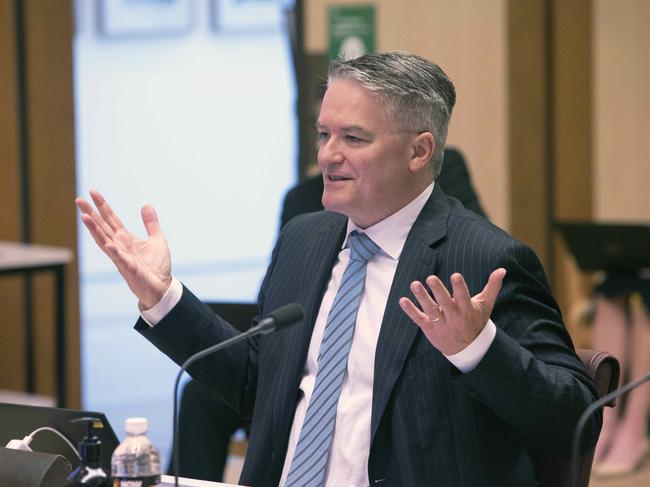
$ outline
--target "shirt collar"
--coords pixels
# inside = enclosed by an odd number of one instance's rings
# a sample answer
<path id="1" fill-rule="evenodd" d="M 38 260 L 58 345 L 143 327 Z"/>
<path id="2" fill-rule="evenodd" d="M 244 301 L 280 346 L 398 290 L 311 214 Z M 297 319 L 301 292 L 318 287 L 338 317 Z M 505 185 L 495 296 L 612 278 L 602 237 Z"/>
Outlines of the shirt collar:
<path id="1" fill-rule="evenodd" d="M 361 233 L 367 234 L 381 249 L 381 251 L 393 260 L 399 260 L 400 255 L 409 232 L 419 214 L 432 193 L 435 182 L 433 182 L 413 200 L 399 210 L 384 219 L 369 227 L 362 229 L 355 224 L 352 220 L 348 219 L 346 237 L 341 248 L 347 248 L 350 233 L 355 230 Z"/>

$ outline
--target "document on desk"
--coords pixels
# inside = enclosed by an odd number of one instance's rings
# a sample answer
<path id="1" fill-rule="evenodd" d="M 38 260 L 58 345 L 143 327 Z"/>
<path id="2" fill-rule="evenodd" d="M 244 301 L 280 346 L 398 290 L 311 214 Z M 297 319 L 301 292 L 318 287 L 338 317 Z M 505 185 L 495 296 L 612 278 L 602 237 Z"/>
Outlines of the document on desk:
<path id="1" fill-rule="evenodd" d="M 244 487 L 238 485 L 207 481 L 195 479 L 184 478 L 180 477 L 179 480 L 179 487 Z M 174 476 L 166 475 L 162 475 L 160 487 L 174 487 Z"/>

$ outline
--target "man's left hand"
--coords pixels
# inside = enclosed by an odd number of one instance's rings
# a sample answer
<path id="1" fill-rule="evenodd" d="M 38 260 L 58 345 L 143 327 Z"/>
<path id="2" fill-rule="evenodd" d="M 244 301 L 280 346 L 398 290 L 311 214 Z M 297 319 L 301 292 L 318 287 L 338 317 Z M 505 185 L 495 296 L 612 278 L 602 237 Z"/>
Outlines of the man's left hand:
<path id="1" fill-rule="evenodd" d="M 411 289 L 420 307 L 416 306 L 409 298 L 402 297 L 399 303 L 404 312 L 418 325 L 432 345 L 445 355 L 452 355 L 461 351 L 474 341 L 488 322 L 506 272 L 504 268 L 499 268 L 491 274 L 485 287 L 481 292 L 471 297 L 463 276 L 458 273 L 452 274 L 451 279 L 453 293 L 453 297 L 438 277 L 433 275 L 426 278 L 426 283 L 431 291 L 431 295 L 420 281 L 411 282 Z"/>

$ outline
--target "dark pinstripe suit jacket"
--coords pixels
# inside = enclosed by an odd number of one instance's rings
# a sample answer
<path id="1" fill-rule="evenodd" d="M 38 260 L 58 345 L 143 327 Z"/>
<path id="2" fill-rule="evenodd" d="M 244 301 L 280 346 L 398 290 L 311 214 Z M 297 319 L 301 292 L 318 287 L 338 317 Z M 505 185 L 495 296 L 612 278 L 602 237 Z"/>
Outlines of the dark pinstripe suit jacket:
<path id="1" fill-rule="evenodd" d="M 594 388 L 575 353 L 535 253 L 445 195 L 437 185 L 407 238 L 394 278 L 377 343 L 371 425 L 371 448 L 368 469 L 372 486 L 534 486 L 535 476 L 529 453 L 531 447 L 569 453 L 573 428 L 583 410 L 594 398 Z M 347 218 L 329 211 L 298 216 L 283 230 L 258 297 L 262 315 L 288 302 L 300 302 L 307 312 L 303 323 L 282 331 L 244 342 L 205 359 L 191 369 L 192 375 L 218 389 L 226 401 L 242 412 L 253 410 L 253 423 L 241 484 L 255 486 L 276 486 L 280 477 L 312 329 L 334 263 L 344 237 Z M 464 275 L 472 295 L 482 290 L 491 271 L 504 266 L 508 272 L 492 315 L 498 329 L 494 342 L 479 365 L 466 375 L 459 372 L 429 342 L 398 306 L 398 298 L 410 294 L 409 283 L 435 273 L 449 286 L 449 276 L 456 271 Z M 184 288 L 182 301 L 152 330 L 141 320 L 135 328 L 178 363 L 201 349 L 237 333 Z M 590 442 L 594 443 L 598 428 L 598 419 L 588 426 Z"/>

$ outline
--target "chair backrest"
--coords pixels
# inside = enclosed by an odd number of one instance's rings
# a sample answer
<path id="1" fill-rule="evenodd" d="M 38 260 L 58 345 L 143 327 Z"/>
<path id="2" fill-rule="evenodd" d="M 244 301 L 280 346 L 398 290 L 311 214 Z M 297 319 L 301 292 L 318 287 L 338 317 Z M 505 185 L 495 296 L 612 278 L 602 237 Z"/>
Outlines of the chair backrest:
<path id="1" fill-rule="evenodd" d="M 594 380 L 599 398 L 602 397 L 616 389 L 619 385 L 620 373 L 620 368 L 618 360 L 612 355 L 605 351 L 595 351 L 587 349 L 577 349 L 576 352 L 583 363 L 587 371 Z M 613 399 L 605 405 L 611 408 L 615 406 L 615 399 Z"/>
<path id="2" fill-rule="evenodd" d="M 545 451 L 535 450 L 531 452 L 537 476 L 541 487 L 588 487 L 594 453 L 594 448 L 578 458 L 574 464 L 571 458 L 559 456 Z M 599 398 L 611 392 L 618 387 L 620 375 L 620 368 L 618 360 L 612 355 L 604 351 L 596 351 L 585 349 L 577 349 L 577 354 L 583 363 L 585 368 L 594 381 Z M 576 482 L 575 486 L 570 485 L 572 477 L 572 467 L 577 468 Z M 606 405 L 613 408 L 616 401 L 612 400 Z"/>
<path id="3" fill-rule="evenodd" d="M 207 305 L 216 313 L 235 327 L 240 332 L 246 331 L 251 326 L 253 318 L 257 316 L 259 312 L 257 303 L 213 302 L 206 302 Z"/>

